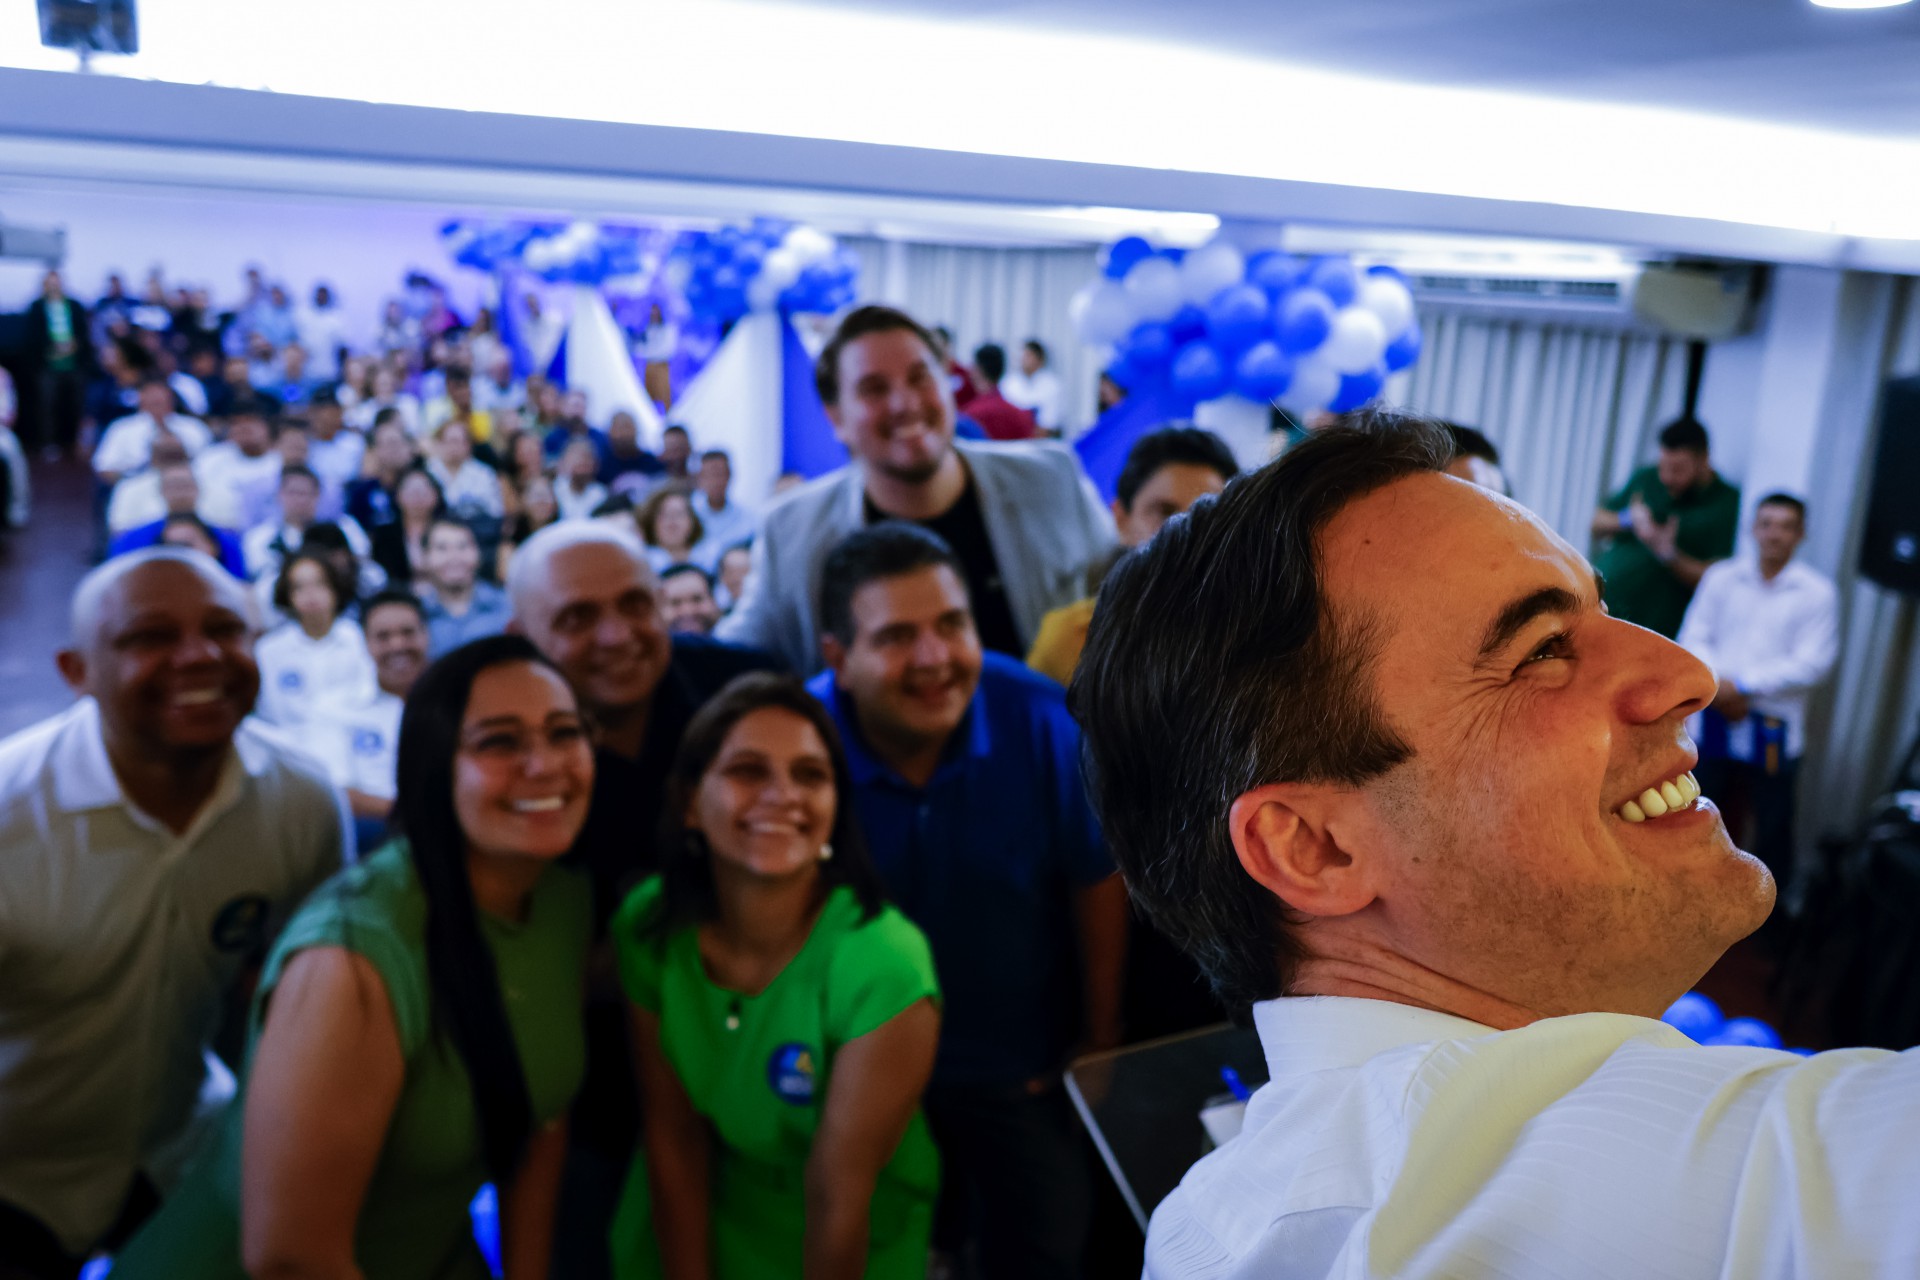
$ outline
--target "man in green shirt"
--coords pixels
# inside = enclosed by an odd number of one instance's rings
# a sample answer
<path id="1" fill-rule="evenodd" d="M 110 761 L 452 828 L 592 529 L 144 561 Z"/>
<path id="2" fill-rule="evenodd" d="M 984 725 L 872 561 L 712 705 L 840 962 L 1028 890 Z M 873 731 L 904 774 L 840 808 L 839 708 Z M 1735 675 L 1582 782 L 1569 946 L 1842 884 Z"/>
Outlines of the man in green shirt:
<path id="1" fill-rule="evenodd" d="M 1710 563 L 1730 557 L 1734 549 L 1740 506 L 1740 491 L 1717 476 L 1710 463 L 1708 434 L 1702 424 L 1685 416 L 1660 430 L 1658 464 L 1636 470 L 1623 487 L 1609 497 L 1595 514 L 1591 530 L 1595 543 L 1594 565 L 1605 580 L 1605 603 L 1612 614 L 1670 637 L 1676 636 L 1692 592 Z"/>

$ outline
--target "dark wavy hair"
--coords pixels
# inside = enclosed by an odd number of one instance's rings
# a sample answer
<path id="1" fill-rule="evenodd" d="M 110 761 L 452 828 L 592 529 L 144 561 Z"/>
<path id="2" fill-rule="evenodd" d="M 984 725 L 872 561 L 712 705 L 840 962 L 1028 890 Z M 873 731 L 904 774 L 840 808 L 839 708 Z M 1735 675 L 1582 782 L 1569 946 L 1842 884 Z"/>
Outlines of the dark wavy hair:
<path id="1" fill-rule="evenodd" d="M 397 779 L 392 825 L 407 841 L 410 858 L 427 901 L 425 941 L 433 1020 L 448 1036 L 469 1075 L 485 1162 L 495 1183 L 503 1185 L 517 1172 L 532 1130 L 533 1112 L 529 1088 L 503 1000 L 493 954 L 485 940 L 466 867 L 466 839 L 454 805 L 454 761 L 473 684 L 484 671 L 511 663 L 529 663 L 559 672 L 526 638 L 514 634 L 475 640 L 440 657 L 420 677 L 406 700 L 399 733 Z"/>
<path id="2" fill-rule="evenodd" d="M 311 563 L 319 567 L 335 601 L 334 615 L 337 621 L 357 600 L 356 584 L 345 575 L 320 548 L 304 546 L 287 557 L 275 578 L 271 596 L 272 603 L 283 612 L 292 615 L 293 573 L 301 563 Z"/>
<path id="3" fill-rule="evenodd" d="M 825 886 L 850 885 L 862 907 L 862 920 L 871 919 L 885 903 L 885 895 L 854 812 L 851 778 L 841 738 L 824 706 L 794 676 L 753 671 L 733 679 L 698 712 L 686 730 L 665 786 L 659 842 L 663 888 L 658 907 L 641 925 L 642 936 L 659 944 L 685 927 L 713 919 L 719 913 L 710 854 L 703 835 L 687 828 L 684 818 L 693 797 L 734 727 L 749 714 L 765 708 L 785 709 L 810 723 L 825 743 L 832 769 L 836 800 L 835 818 L 829 838 L 835 854 L 820 869 Z"/>

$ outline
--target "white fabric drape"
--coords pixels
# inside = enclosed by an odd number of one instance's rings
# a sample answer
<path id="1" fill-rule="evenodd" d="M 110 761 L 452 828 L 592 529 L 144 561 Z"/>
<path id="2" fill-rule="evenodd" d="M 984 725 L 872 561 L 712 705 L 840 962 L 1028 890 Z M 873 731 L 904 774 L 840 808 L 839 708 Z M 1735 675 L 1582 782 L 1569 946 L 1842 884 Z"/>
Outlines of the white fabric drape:
<path id="1" fill-rule="evenodd" d="M 1800 787 L 1803 837 L 1853 832 L 1870 801 L 1887 790 L 1901 750 L 1912 740 L 1920 717 L 1920 599 L 1883 588 L 1859 575 L 1857 569 L 1876 443 L 1878 405 L 1871 420 L 1824 424 L 1821 457 L 1825 462 L 1809 496 L 1814 539 L 1820 536 L 1822 512 L 1848 512 L 1836 581 L 1840 593 L 1842 647 L 1834 680 L 1809 702 L 1809 740 Z M 1884 294 L 1886 342 L 1880 381 L 1920 374 L 1920 284 L 1910 278 L 1864 277 L 1855 282 Z"/>
<path id="2" fill-rule="evenodd" d="M 993 341 L 1006 349 L 1010 368 L 1017 363 L 1022 342 L 1037 337 L 1048 349 L 1051 365 L 1062 384 L 1062 419 L 1065 436 L 1074 437 L 1093 420 L 1099 365 L 1096 352 L 1079 344 L 1067 311 L 1073 294 L 1098 273 L 1097 257 L 1091 248 L 996 248 L 889 242 L 877 239 L 848 237 L 841 242 L 861 257 L 861 301 L 884 301 L 900 306 L 929 327 L 944 325 L 954 333 L 956 358 L 967 364 L 975 347 Z"/>
<path id="3" fill-rule="evenodd" d="M 1479 429 L 1498 445 L 1513 494 L 1577 548 L 1588 548 L 1591 515 L 1599 498 L 1623 481 L 1648 448 L 1652 433 L 1680 412 L 1685 382 L 1685 343 L 1631 332 L 1577 328 L 1435 310 L 1422 314 L 1427 344 L 1419 362 L 1388 391 L 1400 406 Z"/>

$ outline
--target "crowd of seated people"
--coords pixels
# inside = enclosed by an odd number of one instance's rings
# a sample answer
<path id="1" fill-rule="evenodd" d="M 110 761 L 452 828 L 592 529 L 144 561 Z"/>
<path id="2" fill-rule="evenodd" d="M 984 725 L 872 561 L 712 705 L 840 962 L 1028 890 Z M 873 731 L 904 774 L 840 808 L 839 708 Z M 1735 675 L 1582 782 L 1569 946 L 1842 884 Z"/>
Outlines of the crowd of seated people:
<path id="1" fill-rule="evenodd" d="M 143 371 L 94 455 L 113 552 L 79 587 L 63 670 L 79 708 L 0 744 L 0 787 L 19 791 L 83 755 L 103 818 L 74 828 L 62 857 L 147 845 L 209 873 L 194 884 L 185 929 L 166 923 L 187 887 L 124 867 L 112 897 L 76 901 L 34 850 L 47 836 L 31 806 L 0 809 L 0 964 L 28 954 L 0 1003 L 0 1275 L 71 1277 L 91 1253 L 116 1253 L 116 1275 L 463 1274 L 474 1258 L 465 1205 L 485 1181 L 499 1188 L 506 1275 L 925 1276 L 931 1255 L 954 1276 L 1080 1275 L 1096 1201 L 1093 1163 L 1059 1085 L 1067 1057 L 1126 1036 L 1128 911 L 1077 774 L 1078 735 L 1059 684 L 1022 664 L 1048 613 L 1076 602 L 1118 546 L 1112 517 L 1063 445 L 955 441 L 959 418 L 936 338 L 904 313 L 872 306 L 850 314 L 820 358 L 816 382 L 853 461 L 754 510 L 732 493 L 732 459 L 672 427 L 657 454 L 643 448 L 630 412 L 597 420 L 585 398 L 540 381 L 469 377 L 482 335 L 387 321 L 378 348 L 311 353 L 270 316 L 253 323 L 195 414 L 159 370 Z M 123 1060 L 127 1105 L 13 1121 L 100 1054 Z M 83 974 L 143 955 L 172 1018 L 89 988 Z M 237 1097 L 217 1108 L 202 1061 L 220 1045 L 238 1074 Z M 279 839 L 285 850 L 253 875 L 241 839 Z M 1188 970 L 1198 1022 L 1218 1016 Z"/>

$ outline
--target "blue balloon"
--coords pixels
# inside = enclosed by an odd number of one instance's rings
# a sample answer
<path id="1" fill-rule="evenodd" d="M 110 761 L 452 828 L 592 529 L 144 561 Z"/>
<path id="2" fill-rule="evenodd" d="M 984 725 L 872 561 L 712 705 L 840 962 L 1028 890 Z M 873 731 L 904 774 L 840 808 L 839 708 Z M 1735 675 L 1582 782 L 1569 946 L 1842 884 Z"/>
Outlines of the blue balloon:
<path id="1" fill-rule="evenodd" d="M 1815 1056 L 1816 1051 L 1810 1048 L 1796 1046 L 1787 1048 L 1787 1052 L 1804 1057 L 1810 1057 Z"/>
<path id="2" fill-rule="evenodd" d="M 1207 325 L 1205 312 L 1198 306 L 1190 304 L 1184 306 L 1169 320 L 1167 326 L 1177 346 L 1198 339 L 1205 334 Z"/>
<path id="3" fill-rule="evenodd" d="M 1223 290 L 1205 308 L 1206 331 L 1211 344 L 1222 353 L 1236 353 L 1250 347 L 1262 337 L 1267 325 L 1270 304 L 1264 292 L 1254 285 L 1242 283 Z"/>
<path id="4" fill-rule="evenodd" d="M 1137 325 L 1122 346 L 1122 357 L 1139 367 L 1151 369 L 1165 366 L 1171 361 L 1176 345 L 1168 325 L 1150 322 Z"/>
<path id="5" fill-rule="evenodd" d="M 1382 276 L 1391 278 L 1411 287 L 1411 283 L 1402 271 L 1388 264 L 1377 264 L 1367 268 L 1365 274 L 1372 276 Z"/>
<path id="6" fill-rule="evenodd" d="M 1293 376 L 1293 362 L 1273 341 L 1261 341 L 1242 353 L 1233 365 L 1233 389 L 1239 394 L 1254 401 L 1270 401 L 1284 394 Z"/>
<path id="7" fill-rule="evenodd" d="M 1338 256 L 1327 256 L 1316 259 L 1306 270 L 1304 282 L 1325 294 L 1337 308 L 1348 306 L 1356 299 L 1358 288 L 1358 275 L 1349 259 Z"/>
<path id="8" fill-rule="evenodd" d="M 1184 345 L 1174 356 L 1171 367 L 1171 385 L 1177 393 L 1196 402 L 1217 398 L 1228 389 L 1230 378 L 1228 367 L 1218 351 L 1205 342 L 1195 341 Z"/>
<path id="9" fill-rule="evenodd" d="M 1382 365 L 1359 374 L 1342 376 L 1340 390 L 1328 407 L 1329 411 L 1336 414 L 1349 412 L 1361 408 L 1379 395 L 1384 386 L 1386 371 Z"/>
<path id="10" fill-rule="evenodd" d="M 1177 265 L 1183 261 L 1188 252 L 1185 248 L 1169 246 L 1156 251 L 1158 255 L 1167 259 Z"/>
<path id="11" fill-rule="evenodd" d="M 1726 1023 L 1724 1014 L 1713 1000 L 1696 992 L 1690 992 L 1680 997 L 1662 1016 L 1661 1020 L 1695 1041 L 1703 1043 L 1719 1033 Z"/>
<path id="12" fill-rule="evenodd" d="M 1331 300 L 1317 289 L 1299 288 L 1284 295 L 1274 307 L 1273 327 L 1277 342 L 1283 352 L 1297 356 L 1316 350 L 1326 339 L 1330 331 L 1335 308 Z"/>
<path id="13" fill-rule="evenodd" d="M 1288 254 L 1270 253 L 1257 256 L 1248 263 L 1247 280 L 1266 291 L 1275 300 L 1299 281 L 1302 265 Z"/>
<path id="14" fill-rule="evenodd" d="M 1144 238 L 1137 236 L 1127 236 L 1118 241 L 1108 249 L 1103 274 L 1110 279 L 1122 279 L 1129 269 L 1139 261 L 1153 254 L 1152 246 Z"/>
<path id="15" fill-rule="evenodd" d="M 1749 1017 L 1737 1017 L 1728 1020 L 1717 1034 L 1709 1038 L 1705 1043 L 1718 1046 L 1732 1045 L 1776 1049 L 1783 1047 L 1781 1038 L 1774 1029 L 1761 1020 Z"/>
<path id="16" fill-rule="evenodd" d="M 1389 371 L 1398 371 L 1414 364 L 1423 350 L 1423 338 L 1417 322 L 1392 341 L 1384 351 L 1384 361 Z"/>

